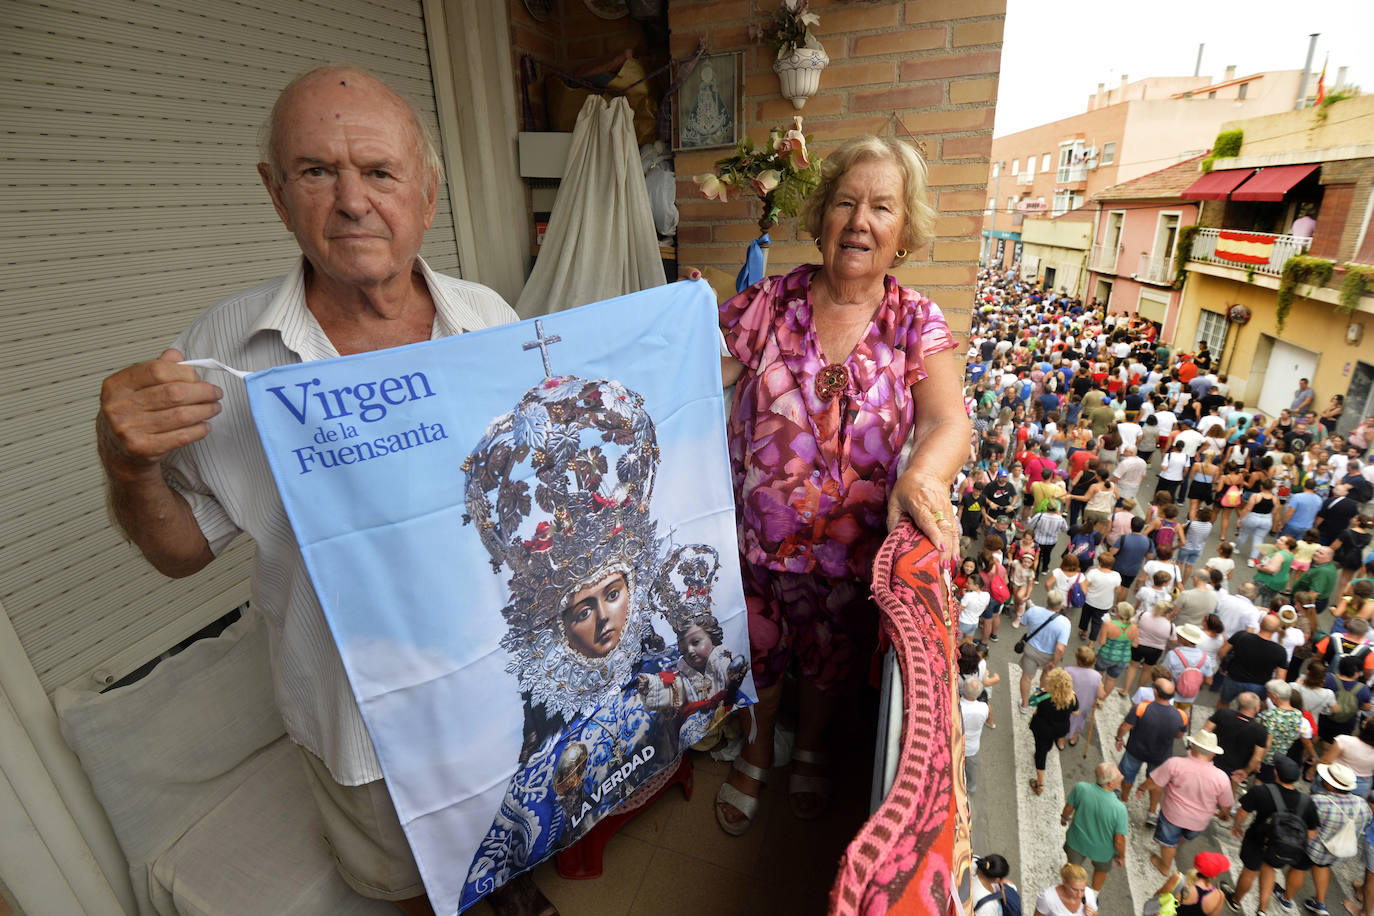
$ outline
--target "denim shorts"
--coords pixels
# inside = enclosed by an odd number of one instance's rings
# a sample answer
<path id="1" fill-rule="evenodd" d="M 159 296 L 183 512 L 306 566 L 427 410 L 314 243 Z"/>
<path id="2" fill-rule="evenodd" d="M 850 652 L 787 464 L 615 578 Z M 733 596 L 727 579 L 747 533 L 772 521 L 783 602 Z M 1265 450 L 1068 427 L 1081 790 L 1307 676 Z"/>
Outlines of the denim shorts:
<path id="1" fill-rule="evenodd" d="M 1098 659 L 1094 666 L 1096 670 L 1112 678 L 1119 678 L 1123 672 L 1127 669 L 1129 662 L 1111 663 Z"/>
<path id="2" fill-rule="evenodd" d="M 1123 750 L 1121 759 L 1118 766 L 1123 776 L 1123 783 L 1133 784 L 1141 768 L 1145 766 L 1147 778 L 1155 769 L 1163 765 L 1163 761 L 1148 764 L 1136 758 L 1127 750 Z"/>
<path id="3" fill-rule="evenodd" d="M 1172 823 L 1161 813 L 1153 836 L 1154 840 L 1164 847 L 1176 848 L 1182 840 L 1191 840 L 1200 834 L 1203 830 L 1192 830 L 1180 827 Z"/>
<path id="4" fill-rule="evenodd" d="M 1181 565 L 1188 566 L 1195 565 L 1200 556 L 1202 551 L 1201 547 L 1194 549 L 1184 548 L 1179 551 L 1178 557 L 1178 561 Z"/>

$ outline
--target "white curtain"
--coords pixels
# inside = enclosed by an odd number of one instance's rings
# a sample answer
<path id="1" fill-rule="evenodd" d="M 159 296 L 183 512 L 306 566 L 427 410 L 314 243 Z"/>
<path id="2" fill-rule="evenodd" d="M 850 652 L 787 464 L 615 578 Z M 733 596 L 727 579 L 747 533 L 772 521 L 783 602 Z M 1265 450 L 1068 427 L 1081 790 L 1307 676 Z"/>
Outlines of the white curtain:
<path id="1" fill-rule="evenodd" d="M 579 112 L 566 168 L 538 259 L 515 307 L 522 318 L 546 314 L 664 284 L 665 278 L 633 125 L 633 113 L 624 98 L 604 99 L 591 95 Z"/>

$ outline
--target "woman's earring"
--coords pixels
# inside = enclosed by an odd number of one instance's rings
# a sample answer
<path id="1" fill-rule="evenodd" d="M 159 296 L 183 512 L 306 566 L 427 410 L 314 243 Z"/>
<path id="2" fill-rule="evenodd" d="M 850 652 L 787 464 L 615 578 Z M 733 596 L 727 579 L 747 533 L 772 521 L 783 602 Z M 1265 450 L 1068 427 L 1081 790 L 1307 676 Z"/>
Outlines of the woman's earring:
<path id="1" fill-rule="evenodd" d="M 818 249 L 822 248 L 821 247 L 821 240 L 818 238 L 815 239 L 815 244 Z"/>
<path id="2" fill-rule="evenodd" d="M 898 260 L 903 260 L 907 257 L 909 253 L 907 249 L 898 249 L 895 254 Z"/>

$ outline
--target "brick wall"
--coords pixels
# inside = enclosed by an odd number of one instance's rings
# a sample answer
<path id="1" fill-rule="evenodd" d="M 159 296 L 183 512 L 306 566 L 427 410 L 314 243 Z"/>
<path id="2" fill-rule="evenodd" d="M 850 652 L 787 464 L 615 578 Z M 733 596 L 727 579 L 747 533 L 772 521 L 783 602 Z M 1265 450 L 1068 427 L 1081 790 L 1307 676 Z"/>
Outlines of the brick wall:
<path id="1" fill-rule="evenodd" d="M 1333 258 L 1339 261 L 1357 260 L 1358 256 L 1356 249 L 1364 222 L 1371 194 L 1374 194 L 1374 159 L 1327 160 L 1322 165 L 1320 182 L 1325 186 L 1338 185 L 1350 185 L 1350 198 L 1346 206 L 1346 211 L 1337 230 L 1339 234 L 1339 241 L 1333 252 L 1320 254 L 1324 257 Z M 1319 231 L 1328 211 L 1334 216 L 1337 208 L 1329 206 L 1325 198 L 1317 215 Z M 1327 197 L 1332 197 L 1331 190 L 1328 186 Z"/>
<path id="2" fill-rule="evenodd" d="M 940 304 L 958 335 L 967 332 L 975 277 L 999 71 L 1005 0 L 884 0 L 860 4 L 831 0 L 812 0 L 810 8 L 821 17 L 815 33 L 832 61 L 820 79 L 820 90 L 799 113 L 780 95 L 769 46 L 747 42 L 747 26 L 766 22 L 781 0 L 674 0 L 670 6 L 671 50 L 676 58 L 690 52 L 704 36 L 711 52 L 746 50 L 745 131 L 756 143 L 764 141 L 771 127 L 788 124 L 795 112 L 804 116 L 804 132 L 813 137 L 811 148 L 822 155 L 847 138 L 870 133 L 908 139 L 923 151 L 930 168 L 930 202 L 939 212 L 934 241 L 895 272 L 900 282 L 922 291 Z M 678 153 L 679 266 L 717 270 L 732 277 L 742 263 L 746 243 L 756 237 L 760 205 L 753 199 L 724 202 L 703 200 L 691 176 L 711 170 L 728 149 Z M 771 230 L 770 275 L 816 259 L 815 243 L 803 234 L 799 239 L 794 219 L 787 219 Z"/>

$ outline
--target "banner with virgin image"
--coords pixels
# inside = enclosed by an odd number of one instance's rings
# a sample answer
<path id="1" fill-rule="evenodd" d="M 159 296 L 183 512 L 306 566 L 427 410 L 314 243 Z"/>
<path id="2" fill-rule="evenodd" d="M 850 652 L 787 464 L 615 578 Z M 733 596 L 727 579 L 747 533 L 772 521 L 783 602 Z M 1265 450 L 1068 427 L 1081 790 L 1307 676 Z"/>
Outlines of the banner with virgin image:
<path id="1" fill-rule="evenodd" d="M 455 913 L 573 842 L 680 758 L 729 712 L 753 699 L 724 424 L 715 300 L 705 283 L 678 283 L 529 321 L 410 346 L 267 370 L 247 379 L 249 397 L 266 453 L 436 913 Z"/>

